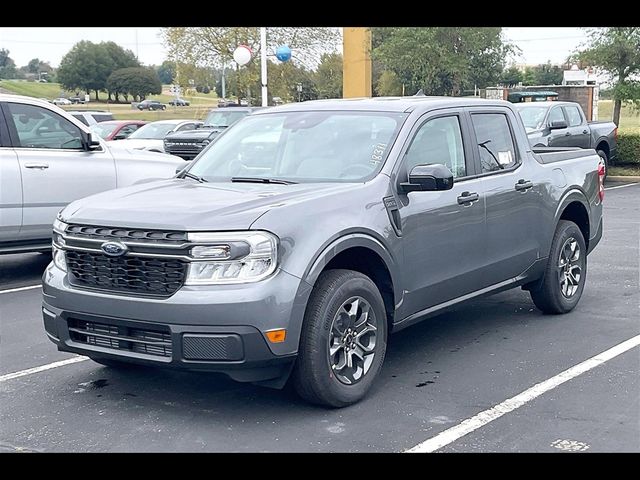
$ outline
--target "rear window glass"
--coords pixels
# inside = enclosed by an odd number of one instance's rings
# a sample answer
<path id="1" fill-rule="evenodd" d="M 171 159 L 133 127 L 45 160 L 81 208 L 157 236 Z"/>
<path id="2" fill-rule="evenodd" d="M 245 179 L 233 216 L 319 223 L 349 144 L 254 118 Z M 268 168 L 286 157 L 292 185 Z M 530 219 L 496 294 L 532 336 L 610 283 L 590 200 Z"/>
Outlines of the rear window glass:
<path id="1" fill-rule="evenodd" d="M 97 121 L 95 122 L 101 122 L 114 120 L 113 114 L 109 113 L 107 114 L 93 114 L 93 118 Z"/>
<path id="2" fill-rule="evenodd" d="M 87 126 L 89 125 L 87 121 L 82 114 L 73 114 L 73 118 L 74 117 L 80 121 L 85 125 Z"/>

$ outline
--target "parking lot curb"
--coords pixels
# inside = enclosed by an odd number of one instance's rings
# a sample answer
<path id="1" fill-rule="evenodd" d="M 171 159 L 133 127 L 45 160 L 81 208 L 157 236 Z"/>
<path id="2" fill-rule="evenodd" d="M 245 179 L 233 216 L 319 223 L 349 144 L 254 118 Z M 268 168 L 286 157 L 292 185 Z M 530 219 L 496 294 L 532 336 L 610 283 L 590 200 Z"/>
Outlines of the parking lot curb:
<path id="1" fill-rule="evenodd" d="M 631 182 L 640 182 L 640 176 L 613 176 L 609 175 L 606 179 L 607 184 L 608 183 L 612 183 Z"/>

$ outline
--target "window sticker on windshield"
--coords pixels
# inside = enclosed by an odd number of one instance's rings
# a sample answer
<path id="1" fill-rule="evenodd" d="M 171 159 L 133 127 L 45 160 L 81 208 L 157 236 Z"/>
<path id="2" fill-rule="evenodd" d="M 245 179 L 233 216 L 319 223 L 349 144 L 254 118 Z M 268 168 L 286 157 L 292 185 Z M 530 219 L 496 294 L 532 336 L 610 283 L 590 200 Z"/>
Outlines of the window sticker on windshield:
<path id="1" fill-rule="evenodd" d="M 376 164 L 380 163 L 384 154 L 385 148 L 386 150 L 387 144 L 385 143 L 379 143 L 374 146 L 373 151 L 371 157 L 371 163 Z"/>
<path id="2" fill-rule="evenodd" d="M 512 154 L 510 150 L 508 151 L 504 151 L 498 152 L 498 160 L 499 164 L 503 165 L 507 165 L 511 163 L 512 163 Z"/>

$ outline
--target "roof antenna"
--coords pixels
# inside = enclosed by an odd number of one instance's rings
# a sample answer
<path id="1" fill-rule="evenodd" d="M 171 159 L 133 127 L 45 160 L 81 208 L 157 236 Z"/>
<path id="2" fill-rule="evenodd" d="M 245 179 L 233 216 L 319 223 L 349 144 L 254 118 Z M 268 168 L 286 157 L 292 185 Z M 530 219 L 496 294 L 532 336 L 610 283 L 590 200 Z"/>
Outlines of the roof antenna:
<path id="1" fill-rule="evenodd" d="M 413 96 L 426 96 L 422 88 L 420 89 L 419 89 L 417 93 Z"/>

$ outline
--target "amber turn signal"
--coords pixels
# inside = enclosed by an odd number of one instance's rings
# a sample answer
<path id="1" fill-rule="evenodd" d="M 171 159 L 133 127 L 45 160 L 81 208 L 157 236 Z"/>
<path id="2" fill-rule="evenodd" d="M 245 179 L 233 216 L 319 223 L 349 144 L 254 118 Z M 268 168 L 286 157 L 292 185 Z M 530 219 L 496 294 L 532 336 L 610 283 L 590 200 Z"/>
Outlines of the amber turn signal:
<path id="1" fill-rule="evenodd" d="M 265 332 L 265 334 L 270 342 L 273 343 L 281 343 L 285 341 L 286 337 L 286 329 L 276 329 L 278 330 L 273 330 Z"/>

